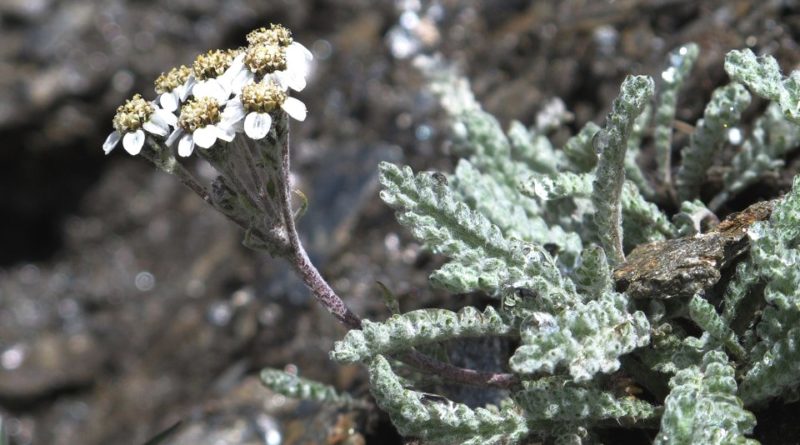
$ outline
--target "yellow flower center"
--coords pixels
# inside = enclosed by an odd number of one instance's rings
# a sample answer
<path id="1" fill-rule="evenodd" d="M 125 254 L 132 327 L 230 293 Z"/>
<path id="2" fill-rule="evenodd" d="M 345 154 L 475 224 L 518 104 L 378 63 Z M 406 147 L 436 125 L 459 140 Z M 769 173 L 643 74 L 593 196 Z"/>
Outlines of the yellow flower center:
<path id="1" fill-rule="evenodd" d="M 181 67 L 172 68 L 169 72 L 161 74 L 155 81 L 155 91 L 159 94 L 167 93 L 184 84 L 188 78 L 192 73 L 191 69 L 184 65 L 179 66 Z"/>
<path id="2" fill-rule="evenodd" d="M 198 80 L 205 80 L 218 77 L 224 73 L 230 66 L 233 60 L 242 50 L 237 49 L 235 50 L 212 50 L 198 56 L 193 64 L 193 73 Z"/>
<path id="3" fill-rule="evenodd" d="M 260 43 L 247 48 L 244 61 L 250 70 L 260 76 L 277 71 L 286 70 L 286 60 L 285 49 L 277 45 L 265 43 Z"/>
<path id="4" fill-rule="evenodd" d="M 259 82 L 244 86 L 241 93 L 241 100 L 244 107 L 247 112 L 252 112 L 267 113 L 278 109 L 284 102 L 288 95 L 282 89 L 272 82 Z"/>
<path id="5" fill-rule="evenodd" d="M 185 130 L 193 133 L 196 129 L 215 124 L 219 122 L 221 117 L 220 106 L 218 102 L 214 99 L 209 97 L 200 97 L 202 98 L 192 99 L 186 102 L 181 108 L 181 112 L 178 121 L 178 125 Z"/>
<path id="6" fill-rule="evenodd" d="M 252 31 L 247 36 L 247 41 L 252 45 L 267 43 L 285 47 L 290 45 L 293 41 L 292 34 L 290 30 L 279 24 L 271 24 L 269 29 L 263 27 Z"/>
<path id="7" fill-rule="evenodd" d="M 116 114 L 113 120 L 113 126 L 115 130 L 121 133 L 133 132 L 141 128 L 144 123 L 148 121 L 151 115 L 155 110 L 151 104 L 142 98 L 141 94 L 135 94 L 133 97 L 117 108 Z"/>

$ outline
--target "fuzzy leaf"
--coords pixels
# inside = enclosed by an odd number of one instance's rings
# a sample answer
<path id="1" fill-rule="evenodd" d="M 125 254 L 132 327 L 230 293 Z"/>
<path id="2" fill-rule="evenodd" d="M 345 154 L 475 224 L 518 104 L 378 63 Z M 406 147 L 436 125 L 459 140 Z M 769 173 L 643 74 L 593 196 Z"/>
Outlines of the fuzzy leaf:
<path id="1" fill-rule="evenodd" d="M 755 417 L 743 408 L 741 400 L 736 397 L 737 387 L 733 369 L 723 352 L 711 351 L 705 355 L 700 367 L 692 367 L 679 371 L 670 381 L 671 391 L 665 402 L 665 408 L 661 423 L 661 429 L 654 443 L 658 445 L 721 444 L 758 444 L 754 440 L 745 438 L 744 434 L 750 434 L 755 426 Z"/>
<path id="2" fill-rule="evenodd" d="M 368 360 L 378 354 L 390 354 L 406 350 L 418 345 L 441 342 L 455 338 L 507 335 L 511 329 L 492 307 L 487 307 L 483 313 L 471 307 L 464 307 L 458 313 L 443 309 L 422 309 L 393 316 L 384 322 L 372 322 L 364 320 L 361 328 L 348 331 L 343 340 L 335 343 L 334 349 L 330 355 L 333 360 L 350 363 Z"/>
<path id="3" fill-rule="evenodd" d="M 643 312 L 629 313 L 627 309 L 628 299 L 624 294 L 608 293 L 601 299 L 578 304 L 572 310 L 564 311 L 555 316 L 542 312 L 534 314 L 520 326 L 522 344 L 510 359 L 510 366 L 516 373 L 529 374 L 544 372 L 553 374 L 559 366 L 566 366 L 575 381 L 587 381 L 599 372 L 610 373 L 619 369 L 619 356 L 646 345 L 649 341 L 649 324 Z"/>
<path id="4" fill-rule="evenodd" d="M 677 105 L 677 94 L 688 76 L 699 54 L 699 46 L 694 43 L 689 43 L 671 51 L 668 57 L 668 67 L 662 72 L 659 96 L 655 116 L 654 142 L 656 149 L 656 158 L 658 166 L 659 178 L 665 184 L 671 184 L 671 162 L 673 123 Z"/>
<path id="5" fill-rule="evenodd" d="M 524 418 L 513 405 L 471 409 L 465 405 L 448 401 L 425 402 L 425 394 L 404 388 L 384 357 L 378 354 L 369 364 L 370 389 L 378 405 L 387 412 L 400 433 L 405 436 L 417 437 L 431 444 L 452 444 L 457 443 L 468 445 L 514 444 L 528 434 L 528 429 Z"/>
<path id="6" fill-rule="evenodd" d="M 524 388 L 512 395 L 519 406 L 523 408 L 528 419 L 534 421 L 549 421 L 586 424 L 608 419 L 617 419 L 642 420 L 652 418 L 657 414 L 654 407 L 647 402 L 631 398 L 619 398 L 608 392 L 592 386 L 583 386 L 562 378 L 543 378 L 535 381 L 524 383 Z"/>
<path id="7" fill-rule="evenodd" d="M 707 105 L 702 119 L 698 120 L 690 139 L 690 145 L 682 150 L 682 163 L 676 179 L 678 197 L 683 201 L 694 199 L 699 195 L 700 189 L 706 177 L 706 173 L 727 138 L 727 130 L 739 122 L 742 111 L 750 104 L 751 96 L 742 85 L 737 83 L 733 83 L 716 89 L 713 93 L 710 101 Z"/>
<path id="8" fill-rule="evenodd" d="M 622 84 L 620 94 L 613 104 L 611 113 L 608 115 L 606 127 L 594 136 L 594 146 L 599 155 L 595 180 L 593 184 L 592 201 L 596 210 L 594 219 L 597 226 L 597 234 L 602 246 L 605 250 L 612 265 L 624 261 L 620 198 L 625 179 L 624 172 L 624 162 L 627 143 L 634 122 L 654 93 L 654 84 L 652 79 L 646 76 L 628 76 Z"/>
<path id="9" fill-rule="evenodd" d="M 360 403 L 353 399 L 347 394 L 340 394 L 336 389 L 331 386 L 307 379 L 299 377 L 281 370 L 267 368 L 262 370 L 260 374 L 261 381 L 265 386 L 273 391 L 288 397 L 304 400 L 310 400 L 332 404 L 348 406 L 358 405 Z"/>

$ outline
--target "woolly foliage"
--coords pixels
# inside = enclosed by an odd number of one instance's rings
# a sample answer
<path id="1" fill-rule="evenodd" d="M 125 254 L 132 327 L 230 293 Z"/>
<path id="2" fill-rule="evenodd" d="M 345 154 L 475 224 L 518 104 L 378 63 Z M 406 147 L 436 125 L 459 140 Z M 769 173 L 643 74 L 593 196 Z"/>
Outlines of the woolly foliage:
<path id="1" fill-rule="evenodd" d="M 757 441 L 743 437 L 751 433 L 755 425 L 755 417 L 743 408 L 741 400 L 736 397 L 737 387 L 733 369 L 724 353 L 717 351 L 712 351 L 705 354 L 699 367 L 693 366 L 678 372 L 670 381 L 671 392 L 665 401 L 665 407 L 661 422 L 661 429 L 655 440 L 655 445 L 702 444 L 757 444 Z"/>
<path id="2" fill-rule="evenodd" d="M 592 385 L 581 385 L 559 377 L 550 377 L 524 383 L 524 388 L 514 393 L 513 397 L 517 404 L 525 410 L 525 414 L 528 419 L 535 422 L 577 423 L 583 425 L 609 419 L 619 420 L 623 419 L 640 420 L 654 418 L 657 413 L 653 406 L 647 402 L 632 398 L 625 397 L 621 398 L 614 396 L 611 392 L 605 391 Z"/>
<path id="3" fill-rule="evenodd" d="M 752 242 L 752 261 L 761 279 L 765 281 L 764 298 L 767 304 L 757 328 L 758 342 L 753 351 L 754 363 L 745 376 L 742 385 L 742 397 L 750 403 L 762 401 L 768 397 L 779 396 L 797 388 L 800 383 L 800 291 L 800 271 L 797 266 L 800 262 L 800 177 L 796 177 L 792 189 L 783 200 L 776 204 L 769 221 L 756 224 L 748 231 Z"/>
<path id="4" fill-rule="evenodd" d="M 681 203 L 680 210 L 673 218 L 673 222 L 676 227 L 677 235 L 682 237 L 699 234 L 703 232 L 703 221 L 709 218 L 716 220 L 716 215 L 708 209 L 702 201 L 696 199 L 691 201 L 684 201 Z"/>
<path id="5" fill-rule="evenodd" d="M 361 329 L 350 330 L 341 341 L 337 341 L 330 355 L 333 360 L 350 363 L 368 360 L 378 354 L 390 354 L 406 350 L 422 344 L 439 342 L 456 338 L 493 336 L 510 334 L 511 329 L 492 307 L 487 307 L 483 313 L 472 307 L 464 307 L 458 313 L 443 309 L 421 309 L 402 314 L 394 315 L 384 322 L 372 322 L 364 320 Z"/>
<path id="6" fill-rule="evenodd" d="M 518 121 L 512 121 L 508 130 L 508 139 L 512 148 L 512 155 L 526 163 L 533 171 L 554 174 L 559 171 L 559 166 L 563 163 L 562 158 L 564 154 L 556 151 L 549 139 L 543 133 L 528 130 L 523 124 Z"/>
<path id="7" fill-rule="evenodd" d="M 511 199 L 506 187 L 499 183 L 494 177 L 482 173 L 468 161 L 463 159 L 458 162 L 454 175 L 450 178 L 451 188 L 459 193 L 464 202 L 472 209 L 484 215 L 493 223 L 498 226 L 507 238 L 517 238 L 524 241 L 542 245 L 547 244 L 558 246 L 560 262 L 565 265 L 573 265 L 582 247 L 582 243 L 578 234 L 566 231 L 561 227 L 557 225 L 550 227 L 542 217 L 529 215 L 522 206 L 518 205 L 519 194 L 515 192 L 516 199 Z"/>
<path id="8" fill-rule="evenodd" d="M 732 160 L 730 169 L 724 175 L 724 189 L 719 192 L 710 203 L 709 207 L 714 210 L 718 209 L 727 201 L 737 195 L 747 187 L 770 173 L 784 166 L 783 156 L 800 145 L 800 126 L 787 120 L 782 113 L 779 104 L 773 102 L 769 104 L 763 115 L 756 120 L 750 134 Z"/>
<path id="9" fill-rule="evenodd" d="M 728 129 L 739 122 L 742 111 L 750 104 L 751 96 L 740 83 L 733 83 L 716 89 L 705 109 L 703 117 L 696 124 L 690 139 L 690 145 L 682 150 L 682 161 L 676 180 L 678 196 L 682 201 L 694 199 L 699 195 L 700 189 L 706 177 L 706 173 L 726 139 Z"/>
<path id="10" fill-rule="evenodd" d="M 656 149 L 656 158 L 658 166 L 659 178 L 665 184 L 671 183 L 672 128 L 677 106 L 677 95 L 685 80 L 688 76 L 699 54 L 699 46 L 694 43 L 689 43 L 671 51 L 668 57 L 668 67 L 661 74 L 661 82 L 659 86 L 658 105 L 655 112 L 654 142 Z"/>
<path id="11" fill-rule="evenodd" d="M 423 173 L 414 175 L 409 167 L 401 168 L 389 163 L 382 163 L 380 180 L 384 188 L 380 195 L 386 203 L 397 210 L 397 220 L 407 227 L 434 252 L 450 257 L 454 261 L 430 275 L 432 282 L 455 292 L 467 292 L 480 289 L 498 295 L 498 289 L 506 286 L 523 287 L 533 277 L 540 277 L 558 287 L 572 287 L 571 283 L 565 284 L 552 257 L 540 246 L 506 238 L 498 227 L 490 222 L 483 214 L 474 211 L 456 198 L 444 180 L 434 175 Z"/>
<path id="12" fill-rule="evenodd" d="M 639 115 L 634 121 L 628 140 L 625 156 L 625 174 L 627 179 L 636 185 L 643 195 L 651 198 L 655 193 L 643 173 L 637 162 L 637 158 L 641 150 L 642 142 L 645 133 L 649 126 L 652 115 L 652 108 L 648 103 Z"/>
<path id="13" fill-rule="evenodd" d="M 399 378 L 392 370 L 387 360 L 382 355 L 376 355 L 369 364 L 370 389 L 377 403 L 390 417 L 401 435 L 419 438 L 430 444 L 448 444 L 461 443 L 467 445 L 502 444 L 516 443 L 528 434 L 527 422 L 515 406 L 510 403 L 500 407 L 490 406 L 473 410 L 465 405 L 448 401 L 426 401 L 423 393 L 404 388 Z"/>
<path id="14" fill-rule="evenodd" d="M 599 299 L 603 295 L 613 290 L 614 283 L 612 278 L 611 271 L 608 265 L 605 253 L 601 247 L 597 246 L 591 246 L 583 250 L 580 263 L 573 275 L 573 280 L 579 292 L 593 299 Z"/>
<path id="15" fill-rule="evenodd" d="M 563 148 L 564 154 L 569 162 L 568 169 L 580 173 L 588 173 L 597 165 L 597 155 L 594 150 L 592 142 L 595 136 L 601 129 L 598 125 L 592 122 L 588 122 L 577 134 L 568 139 Z"/>
<path id="16" fill-rule="evenodd" d="M 612 110 L 607 118 L 606 127 L 594 136 L 594 146 L 599 155 L 595 180 L 593 184 L 592 201 L 596 210 L 594 219 L 597 226 L 599 239 L 607 254 L 612 265 L 624 261 L 622 235 L 620 198 L 625 178 L 624 173 L 624 163 L 627 141 L 632 129 L 633 123 L 653 94 L 654 88 L 653 80 L 646 76 L 628 76 L 622 84 L 620 94 L 612 105 Z"/>
<path id="17" fill-rule="evenodd" d="M 620 368 L 618 357 L 648 343 L 650 326 L 643 312 L 628 313 L 628 299 L 625 295 L 612 292 L 603 295 L 600 299 L 576 304 L 571 310 L 562 312 L 555 316 L 545 312 L 533 313 L 520 327 L 522 343 L 508 362 L 513 370 L 521 374 L 547 373 L 552 374 L 561 366 L 565 366 L 575 381 L 587 381 L 599 372 L 610 373 Z"/>
<path id="18" fill-rule="evenodd" d="M 633 245 L 645 242 L 659 241 L 675 235 L 676 230 L 662 211 L 654 204 L 645 199 L 634 184 L 627 181 L 623 186 L 620 200 L 624 238 Z M 566 172 L 556 176 L 535 175 L 520 184 L 520 191 L 524 194 L 544 200 L 554 200 L 568 198 L 587 198 L 592 196 L 593 186 L 595 179 L 593 174 L 577 174 Z"/>
<path id="19" fill-rule="evenodd" d="M 288 397 L 327 403 L 337 405 L 352 406 L 364 403 L 355 400 L 347 394 L 340 394 L 334 387 L 311 380 L 299 377 L 281 370 L 265 368 L 261 371 L 260 378 L 263 384 L 268 388 L 273 391 Z"/>
<path id="20" fill-rule="evenodd" d="M 698 295 L 694 295 L 689 304 L 689 313 L 692 320 L 712 337 L 724 345 L 728 351 L 734 355 L 737 359 L 744 359 L 746 354 L 739 342 L 737 336 L 716 311 L 713 305 Z"/>
<path id="21" fill-rule="evenodd" d="M 757 57 L 749 48 L 742 50 L 733 50 L 727 53 L 724 65 L 725 70 L 731 78 L 747 86 L 752 92 L 761 97 L 773 101 L 778 104 L 785 117 L 794 123 L 800 123 L 800 71 L 794 71 L 788 77 L 784 78 L 777 62 L 773 57 L 766 55 Z"/>

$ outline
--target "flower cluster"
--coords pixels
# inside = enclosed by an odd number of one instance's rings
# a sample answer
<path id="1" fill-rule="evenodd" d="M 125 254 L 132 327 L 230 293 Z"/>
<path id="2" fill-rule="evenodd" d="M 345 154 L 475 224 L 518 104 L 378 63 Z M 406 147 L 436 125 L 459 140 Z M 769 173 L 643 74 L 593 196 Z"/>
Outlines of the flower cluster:
<path id="1" fill-rule="evenodd" d="M 179 156 L 189 157 L 197 146 L 208 150 L 219 140 L 230 143 L 239 132 L 254 140 L 265 138 L 272 125 L 274 113 L 283 111 L 296 120 L 303 121 L 306 116 L 306 106 L 299 100 L 290 96 L 290 90 L 298 92 L 305 88 L 306 80 L 313 57 L 310 51 L 292 38 L 291 31 L 280 25 L 273 24 L 268 28 L 258 28 L 247 35 L 248 47 L 229 50 L 212 50 L 198 56 L 190 67 L 182 65 L 160 75 L 155 82 L 156 101 L 147 101 L 137 94 L 118 108 L 113 121 L 114 130 L 105 141 L 103 148 L 107 155 L 122 139 L 124 149 L 132 155 L 139 154 L 148 134 L 163 139 L 165 145 L 172 148 L 176 143 Z"/>

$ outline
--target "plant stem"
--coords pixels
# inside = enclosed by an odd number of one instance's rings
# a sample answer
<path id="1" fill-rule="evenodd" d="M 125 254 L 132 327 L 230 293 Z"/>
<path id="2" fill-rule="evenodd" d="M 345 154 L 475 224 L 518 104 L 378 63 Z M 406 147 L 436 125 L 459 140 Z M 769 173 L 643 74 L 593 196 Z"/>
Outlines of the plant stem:
<path id="1" fill-rule="evenodd" d="M 291 247 L 292 255 L 286 258 L 318 301 L 341 323 L 349 329 L 361 329 L 362 321 L 344 302 L 330 286 L 310 260 L 297 232 L 291 203 L 289 183 L 290 159 L 288 122 L 281 112 L 282 116 L 276 119 L 276 134 L 279 140 L 281 149 L 281 211 Z M 462 368 L 439 361 L 413 350 L 399 357 L 403 362 L 418 369 L 437 375 L 450 382 L 481 387 L 494 387 L 507 389 L 518 384 L 518 379 L 514 374 L 485 372 Z"/>

